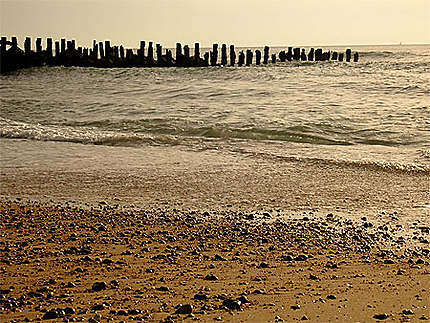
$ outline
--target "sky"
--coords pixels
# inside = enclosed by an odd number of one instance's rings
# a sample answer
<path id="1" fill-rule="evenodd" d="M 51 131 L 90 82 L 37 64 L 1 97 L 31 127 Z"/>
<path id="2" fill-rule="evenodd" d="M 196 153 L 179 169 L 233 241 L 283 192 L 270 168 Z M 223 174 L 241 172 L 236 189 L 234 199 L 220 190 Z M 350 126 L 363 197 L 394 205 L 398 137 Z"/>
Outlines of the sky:
<path id="1" fill-rule="evenodd" d="M 153 41 L 167 47 L 174 47 L 176 42 L 191 45 L 198 41 L 203 48 L 214 43 L 222 43 L 253 47 L 266 46 L 368 45 L 389 44 L 430 44 L 430 0 L 220 0 L 25 0 L 0 0 L 0 35 L 9 37 L 16 36 L 21 44 L 25 37 L 53 37 L 55 41 L 61 38 L 75 39 L 80 46 L 90 46 L 93 39 L 101 40 L 111 40 L 113 44 L 137 48 L 140 40 Z"/>

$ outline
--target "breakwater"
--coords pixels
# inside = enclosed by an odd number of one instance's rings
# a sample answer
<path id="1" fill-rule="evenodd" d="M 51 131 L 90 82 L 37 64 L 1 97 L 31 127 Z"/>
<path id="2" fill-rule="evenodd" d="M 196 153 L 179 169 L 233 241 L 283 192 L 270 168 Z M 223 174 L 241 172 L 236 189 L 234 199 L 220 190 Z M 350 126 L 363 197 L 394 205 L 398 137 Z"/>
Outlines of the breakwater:
<path id="1" fill-rule="evenodd" d="M 99 42 L 94 39 L 92 48 L 77 46 L 75 40 L 67 40 L 63 38 L 54 42 L 52 38 L 47 38 L 44 50 L 42 46 L 42 38 L 36 38 L 33 51 L 32 39 L 27 36 L 22 50 L 18 45 L 17 37 L 12 37 L 10 41 L 5 37 L 1 37 L 0 45 L 1 49 L 1 72 L 7 72 L 22 68 L 41 66 L 73 66 L 110 68 L 115 67 L 196 67 L 219 66 L 235 66 L 266 65 L 270 63 L 293 61 L 326 61 L 333 60 L 337 61 L 358 62 L 359 54 L 347 49 L 345 53 L 341 52 L 311 48 L 307 51 L 303 48 L 296 48 L 290 47 L 277 53 L 270 53 L 270 46 L 265 46 L 263 50 L 241 50 L 237 53 L 234 45 L 229 46 L 222 44 L 219 52 L 219 44 L 214 44 L 209 52 L 201 53 L 200 44 L 195 43 L 193 48 L 177 43 L 174 56 L 172 50 L 167 48 L 163 50 L 163 45 L 152 42 L 140 41 L 138 51 L 119 45 L 112 45 L 110 41 Z"/>

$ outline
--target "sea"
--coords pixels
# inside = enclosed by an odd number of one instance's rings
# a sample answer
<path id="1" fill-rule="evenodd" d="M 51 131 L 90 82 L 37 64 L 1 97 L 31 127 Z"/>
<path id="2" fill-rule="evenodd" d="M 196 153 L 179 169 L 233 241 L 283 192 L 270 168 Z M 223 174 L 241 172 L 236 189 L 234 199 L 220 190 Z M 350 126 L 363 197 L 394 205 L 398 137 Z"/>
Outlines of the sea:
<path id="1" fill-rule="evenodd" d="M 395 45 L 391 46 L 336 46 L 323 48 L 341 52 L 348 48 L 359 53 L 359 62 L 289 62 L 247 67 L 161 68 L 120 68 L 44 67 L 25 69 L 0 76 L 0 142 L 4 148 L 20 141 L 30 142 L 73 143 L 83 150 L 99 145 L 122 149 L 130 147 L 144 151 L 149 147 L 172 147 L 182 151 L 209 151 L 290 160 L 319 160 L 336 164 L 346 163 L 404 170 L 430 170 L 430 45 Z M 276 53 L 287 47 L 271 48 Z"/>

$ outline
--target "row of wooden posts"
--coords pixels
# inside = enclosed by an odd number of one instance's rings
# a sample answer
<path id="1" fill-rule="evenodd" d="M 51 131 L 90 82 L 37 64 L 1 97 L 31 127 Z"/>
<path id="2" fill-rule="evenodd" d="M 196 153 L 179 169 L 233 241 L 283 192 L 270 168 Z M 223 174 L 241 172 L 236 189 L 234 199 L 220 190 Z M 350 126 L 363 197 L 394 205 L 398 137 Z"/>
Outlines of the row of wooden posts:
<path id="1" fill-rule="evenodd" d="M 62 39 L 54 42 L 52 38 L 47 38 L 45 51 L 42 47 L 42 38 L 37 38 L 35 42 L 35 52 L 32 48 L 32 40 L 28 36 L 24 42 L 24 50 L 18 48 L 17 37 L 12 37 L 10 41 L 5 37 L 1 37 L 0 45 L 1 49 L 1 71 L 5 72 L 21 68 L 47 65 L 56 66 L 120 67 L 195 67 L 218 66 L 249 66 L 254 64 L 254 55 L 256 65 L 272 63 L 291 61 L 324 61 L 333 60 L 350 62 L 352 58 L 354 62 L 358 62 L 358 53 L 353 54 L 349 48 L 345 53 L 340 53 L 311 48 L 306 54 L 305 49 L 291 47 L 276 54 L 270 54 L 270 48 L 265 45 L 263 53 L 259 50 L 241 50 L 237 56 L 234 45 L 230 45 L 228 56 L 226 43 L 221 45 L 221 62 L 218 58 L 219 44 L 213 44 L 211 51 L 205 53 L 201 56 L 199 43 L 194 43 L 194 56 L 191 56 L 191 48 L 187 45 L 183 46 L 179 43 L 176 44 L 176 56 L 174 59 L 171 49 L 165 49 L 165 54 L 161 45 L 149 42 L 146 49 L 146 41 L 140 41 L 140 45 L 136 55 L 132 49 L 126 49 L 122 46 L 112 46 L 110 41 L 98 42 L 94 39 L 92 48 L 76 47 L 75 40 Z"/>

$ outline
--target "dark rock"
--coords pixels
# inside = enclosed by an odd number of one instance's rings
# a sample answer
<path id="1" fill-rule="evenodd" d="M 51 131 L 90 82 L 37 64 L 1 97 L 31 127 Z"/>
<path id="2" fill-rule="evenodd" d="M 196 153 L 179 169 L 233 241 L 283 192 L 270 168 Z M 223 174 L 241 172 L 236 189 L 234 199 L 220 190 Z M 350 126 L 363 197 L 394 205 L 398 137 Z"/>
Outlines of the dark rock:
<path id="1" fill-rule="evenodd" d="M 209 274 L 205 276 L 204 280 L 212 281 L 216 281 L 220 279 L 216 276 L 212 274 Z"/>
<path id="2" fill-rule="evenodd" d="M 243 304 L 250 303 L 246 296 L 242 296 L 237 299 L 237 300 L 241 302 Z"/>
<path id="3" fill-rule="evenodd" d="M 395 264 L 395 262 L 394 261 L 390 259 L 386 259 L 385 261 L 384 259 L 384 264 Z"/>
<path id="4" fill-rule="evenodd" d="M 128 315 L 137 315 L 141 313 L 141 311 L 137 309 L 130 309 L 132 310 L 128 310 Z"/>
<path id="5" fill-rule="evenodd" d="M 67 307 L 63 309 L 63 310 L 66 316 L 67 315 L 71 315 L 76 313 L 75 309 L 74 309 L 70 307 Z"/>
<path id="6" fill-rule="evenodd" d="M 265 262 L 261 262 L 258 266 L 258 268 L 269 268 L 269 264 L 268 264 Z"/>
<path id="7" fill-rule="evenodd" d="M 304 316 L 302 316 L 301 320 L 308 320 L 308 318 L 305 314 Z"/>
<path id="8" fill-rule="evenodd" d="M 241 310 L 241 302 L 237 300 L 227 299 L 226 298 L 223 302 L 223 306 L 224 306 L 231 310 Z"/>
<path id="9" fill-rule="evenodd" d="M 113 264 L 113 261 L 111 259 L 105 258 L 107 259 L 103 259 L 102 264 L 109 265 Z"/>
<path id="10" fill-rule="evenodd" d="M 293 259 L 296 261 L 306 261 L 308 258 L 308 256 L 301 254 L 303 255 L 299 255 Z"/>
<path id="11" fill-rule="evenodd" d="M 316 276 L 312 274 L 310 274 L 309 277 L 309 279 L 314 280 L 318 280 L 320 279 Z"/>
<path id="12" fill-rule="evenodd" d="M 384 320 L 388 318 L 389 316 L 388 314 L 384 313 L 380 314 L 376 314 L 372 317 L 375 319 L 380 320 Z"/>
<path id="13" fill-rule="evenodd" d="M 118 316 L 124 316 L 128 315 L 127 311 L 123 310 L 118 310 L 115 314 Z"/>
<path id="14" fill-rule="evenodd" d="M 193 298 L 197 300 L 205 300 L 205 301 L 209 299 L 209 297 L 205 294 L 195 294 Z"/>
<path id="15" fill-rule="evenodd" d="M 96 304 L 98 305 L 94 305 L 92 308 L 93 311 L 100 311 L 105 309 L 105 305 L 103 304 Z"/>
<path id="16" fill-rule="evenodd" d="M 289 255 L 285 255 L 281 256 L 281 261 L 293 261 L 293 258 Z"/>
<path id="17" fill-rule="evenodd" d="M 42 318 L 43 320 L 58 319 L 59 317 L 58 313 L 56 312 L 58 311 L 51 310 L 49 311 L 48 311 L 44 314 Z"/>
<path id="18" fill-rule="evenodd" d="M 68 288 L 73 288 L 77 286 L 72 282 L 67 282 L 69 283 L 65 286 Z"/>
<path id="19" fill-rule="evenodd" d="M 92 290 L 97 292 L 100 291 L 107 289 L 107 284 L 104 282 L 95 282 L 92 286 Z"/>
<path id="20" fill-rule="evenodd" d="M 187 304 L 179 306 L 175 312 L 175 314 L 191 314 L 193 310 L 193 306 L 189 304 Z"/>
<path id="21" fill-rule="evenodd" d="M 218 254 L 215 254 L 214 259 L 214 261 L 227 261 L 227 259 Z"/>
<path id="22" fill-rule="evenodd" d="M 402 312 L 402 314 L 407 315 L 413 315 L 414 313 L 412 310 L 408 309 L 404 309 Z"/>
<path id="23" fill-rule="evenodd" d="M 155 288 L 159 291 L 165 292 L 169 291 L 169 287 L 165 286 L 161 286 L 157 288 Z"/>
<path id="24" fill-rule="evenodd" d="M 329 295 L 328 294 L 327 299 L 333 300 L 336 299 L 336 296 L 334 295 Z"/>
<path id="25" fill-rule="evenodd" d="M 291 306 L 291 309 L 296 310 L 298 310 L 302 307 L 298 304 Z"/>

